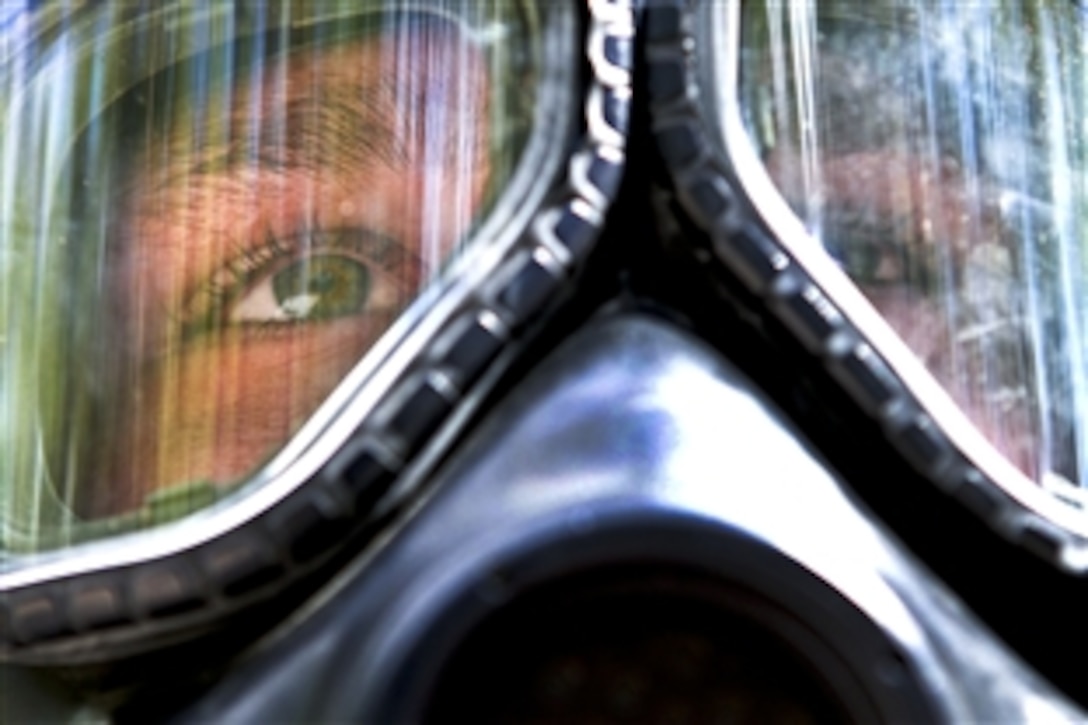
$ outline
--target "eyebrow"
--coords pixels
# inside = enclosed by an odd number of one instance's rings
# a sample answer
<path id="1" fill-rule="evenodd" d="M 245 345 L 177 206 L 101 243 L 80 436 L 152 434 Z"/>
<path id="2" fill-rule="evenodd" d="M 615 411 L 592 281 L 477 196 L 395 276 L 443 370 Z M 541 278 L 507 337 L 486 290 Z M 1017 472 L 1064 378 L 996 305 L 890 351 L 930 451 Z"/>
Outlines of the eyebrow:
<path id="1" fill-rule="evenodd" d="M 280 173 L 297 170 L 315 173 L 326 171 L 347 171 L 379 163 L 393 169 L 408 164 L 410 153 L 408 141 L 398 127 L 404 122 L 380 87 L 326 89 L 293 99 L 282 105 L 262 104 L 262 109 L 272 106 L 271 112 L 263 114 L 258 123 L 253 123 L 251 106 L 231 112 L 228 140 L 209 143 L 197 152 L 198 158 L 192 160 L 181 173 L 193 175 L 208 175 L 252 168 Z M 172 174 L 165 180 L 168 185 L 174 179 Z"/>

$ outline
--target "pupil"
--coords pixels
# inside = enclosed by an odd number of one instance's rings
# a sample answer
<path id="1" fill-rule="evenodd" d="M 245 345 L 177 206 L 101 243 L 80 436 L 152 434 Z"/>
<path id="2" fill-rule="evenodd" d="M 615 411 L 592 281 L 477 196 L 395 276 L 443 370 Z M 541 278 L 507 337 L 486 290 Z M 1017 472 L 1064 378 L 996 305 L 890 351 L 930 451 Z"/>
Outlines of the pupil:
<path id="1" fill-rule="evenodd" d="M 370 288 L 370 275 L 366 266 L 346 257 L 329 255 L 300 261 L 279 272 L 272 280 L 273 289 L 277 303 L 292 319 L 328 319 L 361 313 L 365 308 Z"/>
<path id="2" fill-rule="evenodd" d="M 308 292 L 312 294 L 319 294 L 326 293 L 335 289 L 338 279 L 335 274 L 327 270 L 319 270 L 317 273 L 311 276 L 308 282 Z"/>

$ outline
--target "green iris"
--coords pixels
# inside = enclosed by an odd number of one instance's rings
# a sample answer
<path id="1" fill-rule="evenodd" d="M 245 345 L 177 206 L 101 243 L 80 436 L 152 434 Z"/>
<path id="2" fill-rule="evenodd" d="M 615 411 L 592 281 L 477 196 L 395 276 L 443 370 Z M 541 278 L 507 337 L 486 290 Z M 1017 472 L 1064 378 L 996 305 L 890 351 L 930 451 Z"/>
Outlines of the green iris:
<path id="1" fill-rule="evenodd" d="M 360 313 L 365 309 L 370 292 L 371 283 L 370 272 L 366 266 L 350 258 L 337 255 L 326 255 L 307 258 L 295 263 L 276 274 L 271 281 L 276 302 L 289 318 L 300 320 L 326 320 Z"/>

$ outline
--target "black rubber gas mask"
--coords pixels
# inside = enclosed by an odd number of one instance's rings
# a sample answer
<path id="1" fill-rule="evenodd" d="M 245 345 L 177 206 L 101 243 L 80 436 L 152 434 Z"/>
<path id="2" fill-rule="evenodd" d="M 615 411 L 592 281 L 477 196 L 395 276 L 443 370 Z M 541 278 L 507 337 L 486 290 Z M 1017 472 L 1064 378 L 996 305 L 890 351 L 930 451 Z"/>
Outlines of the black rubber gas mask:
<path id="1" fill-rule="evenodd" d="M 252 721 L 353 719 L 365 722 L 842 722 L 1076 718 L 1081 666 L 1044 650 L 1076 625 L 1084 590 L 1088 291 L 1085 83 L 1088 19 L 1076 2 L 946 2 L 367 0 L 363 2 L 64 3 L 0 10 L 0 681 L 11 687 L 13 718 Z M 1033 601 L 1002 600 L 1007 586 L 1038 591 Z M 996 586 L 976 562 L 1003 570 L 1009 584 Z"/>

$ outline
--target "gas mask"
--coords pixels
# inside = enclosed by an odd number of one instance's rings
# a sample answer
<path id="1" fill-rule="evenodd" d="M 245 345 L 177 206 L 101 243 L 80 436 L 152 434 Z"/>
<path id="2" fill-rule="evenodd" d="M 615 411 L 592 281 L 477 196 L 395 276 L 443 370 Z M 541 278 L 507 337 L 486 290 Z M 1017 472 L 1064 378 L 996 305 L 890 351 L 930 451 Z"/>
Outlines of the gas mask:
<path id="1" fill-rule="evenodd" d="M 367 0 L 363 2 L 72 3 L 11 8 L 0 19 L 0 674 L 12 719 L 430 722 L 830 722 L 1078 719 L 1083 692 L 1076 619 L 1085 589 L 1088 368 L 1084 74 L 1088 13 L 1072 1 L 1007 3 L 594 0 L 581 4 L 485 0 Z"/>

